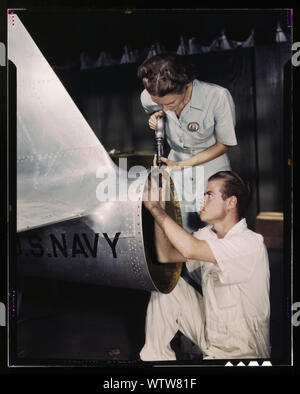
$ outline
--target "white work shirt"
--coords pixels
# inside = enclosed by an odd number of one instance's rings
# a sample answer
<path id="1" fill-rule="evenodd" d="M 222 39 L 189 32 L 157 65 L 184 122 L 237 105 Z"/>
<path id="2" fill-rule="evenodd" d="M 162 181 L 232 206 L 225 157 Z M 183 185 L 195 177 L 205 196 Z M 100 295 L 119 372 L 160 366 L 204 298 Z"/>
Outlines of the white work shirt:
<path id="1" fill-rule="evenodd" d="M 270 357 L 269 336 L 269 322 L 270 314 L 269 291 L 269 264 L 267 252 L 262 236 L 248 229 L 246 220 L 242 218 L 226 235 L 223 239 L 219 239 L 210 225 L 195 232 L 194 236 L 199 239 L 204 240 L 208 243 L 217 261 L 217 264 L 188 260 L 186 264 L 188 269 L 197 280 L 197 270 L 201 269 L 203 298 L 205 320 L 206 349 L 203 349 L 207 358 L 225 358 L 227 353 L 229 358 L 239 357 L 248 358 L 256 357 L 265 358 Z"/>
<path id="2" fill-rule="evenodd" d="M 166 111 L 165 131 L 167 141 L 171 149 L 168 156 L 169 159 L 177 162 L 185 160 L 213 146 L 218 141 L 228 146 L 232 146 L 237 144 L 235 132 L 235 106 L 231 94 L 227 89 L 212 83 L 208 83 L 194 79 L 193 84 L 192 95 L 190 100 L 183 109 L 178 119 L 175 111 Z M 192 168 L 187 168 L 183 170 L 182 178 L 178 178 L 179 174 L 173 179 L 176 190 L 180 192 L 178 197 L 181 202 L 181 208 L 183 212 L 196 212 L 200 211 L 199 202 L 203 197 L 208 178 L 219 171 L 231 170 L 230 161 L 226 152 L 214 159 Z M 162 107 L 154 102 L 147 90 L 143 90 L 141 94 L 141 103 L 146 113 L 151 114 L 162 109 Z M 189 126 L 191 123 L 196 124 L 199 129 L 195 131 L 190 131 Z M 196 178 L 196 167 L 201 167 L 200 177 Z M 186 224 L 184 220 L 184 228 L 191 232 L 188 223 L 188 218 Z M 183 192 L 183 186 L 185 188 L 186 198 Z M 184 179 L 187 179 L 184 185 Z"/>
<path id="3" fill-rule="evenodd" d="M 193 82 L 192 96 L 190 100 L 183 109 L 178 119 L 175 111 L 166 111 L 166 119 L 165 128 L 167 141 L 171 149 L 168 157 L 172 160 L 181 161 L 193 156 L 209 148 L 215 144 L 217 140 L 228 146 L 237 144 L 235 132 L 235 108 L 233 100 L 229 91 L 222 87 L 215 84 L 203 82 L 196 79 Z M 206 180 L 211 175 L 219 171 L 231 169 L 228 157 L 225 153 L 209 162 L 203 164 Z M 143 90 L 141 94 L 141 102 L 145 112 L 149 114 L 161 110 L 161 106 L 152 101 L 151 97 L 147 90 Z M 195 131 L 190 131 L 188 125 L 193 122 L 200 127 Z"/>

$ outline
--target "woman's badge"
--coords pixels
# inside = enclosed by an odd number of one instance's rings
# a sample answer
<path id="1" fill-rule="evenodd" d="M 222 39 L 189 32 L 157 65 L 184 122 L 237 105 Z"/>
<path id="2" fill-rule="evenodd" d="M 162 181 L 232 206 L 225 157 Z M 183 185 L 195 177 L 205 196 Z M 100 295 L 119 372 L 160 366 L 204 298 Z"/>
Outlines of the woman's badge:
<path id="1" fill-rule="evenodd" d="M 199 124 L 196 122 L 190 122 L 187 127 L 190 132 L 194 132 L 198 130 L 199 128 Z"/>

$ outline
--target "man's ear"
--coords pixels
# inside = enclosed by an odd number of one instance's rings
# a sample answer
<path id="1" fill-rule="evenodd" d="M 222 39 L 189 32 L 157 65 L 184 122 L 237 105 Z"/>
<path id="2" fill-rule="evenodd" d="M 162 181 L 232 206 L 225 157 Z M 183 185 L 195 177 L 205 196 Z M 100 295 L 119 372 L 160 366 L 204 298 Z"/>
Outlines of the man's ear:
<path id="1" fill-rule="evenodd" d="M 235 196 L 230 196 L 227 200 L 227 206 L 229 209 L 233 209 L 237 207 L 237 197 Z"/>

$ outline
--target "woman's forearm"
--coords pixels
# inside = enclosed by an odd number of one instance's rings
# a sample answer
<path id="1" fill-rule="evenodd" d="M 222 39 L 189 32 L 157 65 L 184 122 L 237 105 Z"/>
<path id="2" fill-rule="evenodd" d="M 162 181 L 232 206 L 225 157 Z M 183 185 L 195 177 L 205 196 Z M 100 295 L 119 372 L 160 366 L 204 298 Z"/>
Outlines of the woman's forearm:
<path id="1" fill-rule="evenodd" d="M 218 141 L 217 140 L 216 144 L 209 148 L 185 160 L 176 163 L 181 168 L 199 165 L 212 160 L 219 156 L 223 154 L 228 151 L 228 146 L 225 145 Z"/>

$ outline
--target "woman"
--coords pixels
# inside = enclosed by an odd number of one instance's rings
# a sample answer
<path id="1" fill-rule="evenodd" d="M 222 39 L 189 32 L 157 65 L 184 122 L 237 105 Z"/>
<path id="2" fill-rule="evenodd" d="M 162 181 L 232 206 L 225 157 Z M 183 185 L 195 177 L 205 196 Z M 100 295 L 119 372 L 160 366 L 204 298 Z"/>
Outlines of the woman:
<path id="1" fill-rule="evenodd" d="M 183 179 L 189 178 L 192 182 L 196 183 L 195 168 L 202 166 L 204 171 L 204 182 L 202 186 L 201 195 L 204 190 L 208 178 L 215 173 L 222 170 L 231 170 L 229 159 L 227 153 L 228 147 L 237 144 L 235 133 L 235 110 L 232 98 L 228 90 L 218 85 L 203 82 L 196 79 L 196 74 L 192 65 L 186 62 L 185 58 L 179 55 L 166 53 L 153 56 L 142 63 L 138 69 L 138 76 L 142 81 L 145 88 L 141 94 L 141 103 L 146 112 L 150 114 L 149 123 L 150 128 L 155 130 L 158 116 L 165 116 L 165 128 L 166 138 L 170 148 L 169 157 L 161 160 L 172 170 L 183 170 Z M 183 225 L 190 232 L 194 231 L 200 226 L 195 221 L 195 212 L 199 212 L 199 197 L 192 204 L 188 198 L 181 202 Z M 195 183 L 193 191 L 195 198 Z M 192 192 L 190 186 L 188 192 Z"/>

